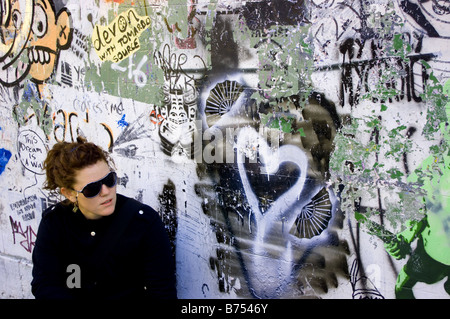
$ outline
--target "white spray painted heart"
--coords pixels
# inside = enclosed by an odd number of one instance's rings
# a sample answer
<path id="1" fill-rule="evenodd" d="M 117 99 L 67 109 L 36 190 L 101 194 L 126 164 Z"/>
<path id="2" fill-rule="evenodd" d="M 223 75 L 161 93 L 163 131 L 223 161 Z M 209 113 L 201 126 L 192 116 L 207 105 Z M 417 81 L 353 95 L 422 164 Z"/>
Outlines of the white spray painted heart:
<path id="1" fill-rule="evenodd" d="M 238 169 L 247 200 L 252 209 L 256 222 L 256 232 L 252 252 L 246 255 L 246 267 L 251 279 L 251 288 L 256 295 L 263 298 L 276 296 L 287 288 L 291 282 L 292 264 L 292 249 L 290 241 L 286 241 L 286 246 L 277 259 L 269 257 L 265 250 L 265 236 L 270 230 L 293 205 L 299 204 L 299 198 L 305 184 L 308 165 L 307 155 L 299 147 L 292 145 L 285 145 L 272 152 L 266 141 L 252 128 L 247 127 L 240 130 L 236 143 L 238 158 Z M 300 174 L 294 185 L 276 199 L 264 214 L 261 211 L 258 198 L 250 184 L 244 165 L 245 156 L 255 160 L 257 153 L 263 165 L 262 172 L 267 174 L 268 178 L 277 171 L 282 163 L 291 162 L 297 165 L 300 170 Z M 291 228 L 295 218 L 288 218 L 287 228 Z"/>
<path id="2" fill-rule="evenodd" d="M 305 183 L 308 164 L 308 160 L 306 155 L 301 149 L 294 145 L 286 145 L 282 146 L 276 150 L 272 151 L 265 140 L 252 128 L 247 127 L 241 129 L 238 135 L 236 146 L 238 153 L 238 165 L 240 177 L 243 185 L 247 200 L 255 215 L 257 232 L 256 237 L 258 241 L 263 241 L 266 233 L 271 224 L 275 221 L 294 204 L 298 204 L 299 196 L 303 189 Z M 244 155 L 256 156 L 256 152 L 259 152 L 259 157 L 263 165 L 262 170 L 268 176 L 277 172 L 281 164 L 285 162 L 291 162 L 297 165 L 300 170 L 300 175 L 294 185 L 281 195 L 264 214 L 260 211 L 259 201 L 250 184 L 244 165 Z"/>

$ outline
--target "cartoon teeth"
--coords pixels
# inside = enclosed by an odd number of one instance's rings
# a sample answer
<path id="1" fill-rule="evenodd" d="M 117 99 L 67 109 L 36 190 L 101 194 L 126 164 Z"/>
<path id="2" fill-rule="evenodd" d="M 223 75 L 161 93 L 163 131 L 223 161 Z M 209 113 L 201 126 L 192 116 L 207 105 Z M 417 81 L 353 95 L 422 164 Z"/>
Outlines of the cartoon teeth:
<path id="1" fill-rule="evenodd" d="M 28 50 L 28 55 L 30 62 L 38 63 L 38 62 L 42 64 L 46 64 L 50 62 L 50 56 L 49 52 L 41 49 L 32 48 Z"/>

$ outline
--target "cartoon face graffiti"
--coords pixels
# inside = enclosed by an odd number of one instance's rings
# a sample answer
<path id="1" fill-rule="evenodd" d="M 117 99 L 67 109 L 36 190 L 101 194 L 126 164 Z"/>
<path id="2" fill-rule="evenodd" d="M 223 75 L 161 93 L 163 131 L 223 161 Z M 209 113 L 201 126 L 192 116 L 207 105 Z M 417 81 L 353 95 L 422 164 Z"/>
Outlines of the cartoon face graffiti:
<path id="1" fill-rule="evenodd" d="M 58 56 L 59 49 L 66 49 L 70 43 L 71 34 L 70 21 L 70 15 L 66 10 L 62 10 L 56 15 L 52 4 L 47 0 L 36 0 L 34 8 L 34 16 L 30 36 L 30 41 L 28 47 L 28 55 L 31 65 L 29 73 L 32 78 L 37 82 L 42 82 L 48 79 L 53 72 Z"/>
<path id="2" fill-rule="evenodd" d="M 178 155 L 185 156 L 188 158 L 192 158 L 193 154 L 193 139 L 192 134 L 194 133 L 195 127 L 194 121 L 196 112 L 196 107 L 194 103 L 195 99 L 195 94 L 190 91 L 184 92 L 180 89 L 169 90 L 165 86 L 165 103 L 161 110 L 161 114 L 165 119 L 161 125 L 159 133 L 161 140 L 163 152 L 173 157 Z"/>
<path id="3" fill-rule="evenodd" d="M 20 82 L 29 74 L 32 81 L 40 85 L 51 77 L 57 64 L 60 50 L 67 49 L 70 45 L 72 37 L 71 19 L 70 14 L 63 6 L 63 0 L 14 0 L 6 2 L 2 10 L 1 47 L 2 55 L 1 64 L 2 73 L 6 73 L 7 76 L 2 77 L 2 85 L 14 85 Z"/>

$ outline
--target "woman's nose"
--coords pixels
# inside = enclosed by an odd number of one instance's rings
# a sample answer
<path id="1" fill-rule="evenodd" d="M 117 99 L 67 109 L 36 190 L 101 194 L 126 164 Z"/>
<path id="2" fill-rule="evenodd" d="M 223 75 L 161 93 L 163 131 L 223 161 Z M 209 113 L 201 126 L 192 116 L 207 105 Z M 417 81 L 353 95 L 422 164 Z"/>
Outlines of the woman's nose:
<path id="1" fill-rule="evenodd" d="M 101 196 L 106 195 L 108 195 L 110 192 L 111 191 L 109 187 L 108 187 L 104 184 L 102 184 L 102 187 L 100 193 Z"/>

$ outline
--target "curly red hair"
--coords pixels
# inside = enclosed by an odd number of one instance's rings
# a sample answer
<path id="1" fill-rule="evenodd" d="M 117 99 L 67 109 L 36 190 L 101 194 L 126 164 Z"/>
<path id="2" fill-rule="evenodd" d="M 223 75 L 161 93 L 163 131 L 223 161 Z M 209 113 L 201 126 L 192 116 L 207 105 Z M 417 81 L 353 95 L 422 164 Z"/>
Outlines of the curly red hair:
<path id="1" fill-rule="evenodd" d="M 46 174 L 46 180 L 44 184 L 44 189 L 52 191 L 57 191 L 62 188 L 67 188 L 72 189 L 76 181 L 76 175 L 78 171 L 84 168 L 95 164 L 100 161 L 104 161 L 108 164 L 113 163 L 108 153 L 93 143 L 88 142 L 84 137 L 78 137 L 76 142 L 60 142 L 54 145 L 52 149 L 48 153 L 44 163 L 44 167 Z"/>

